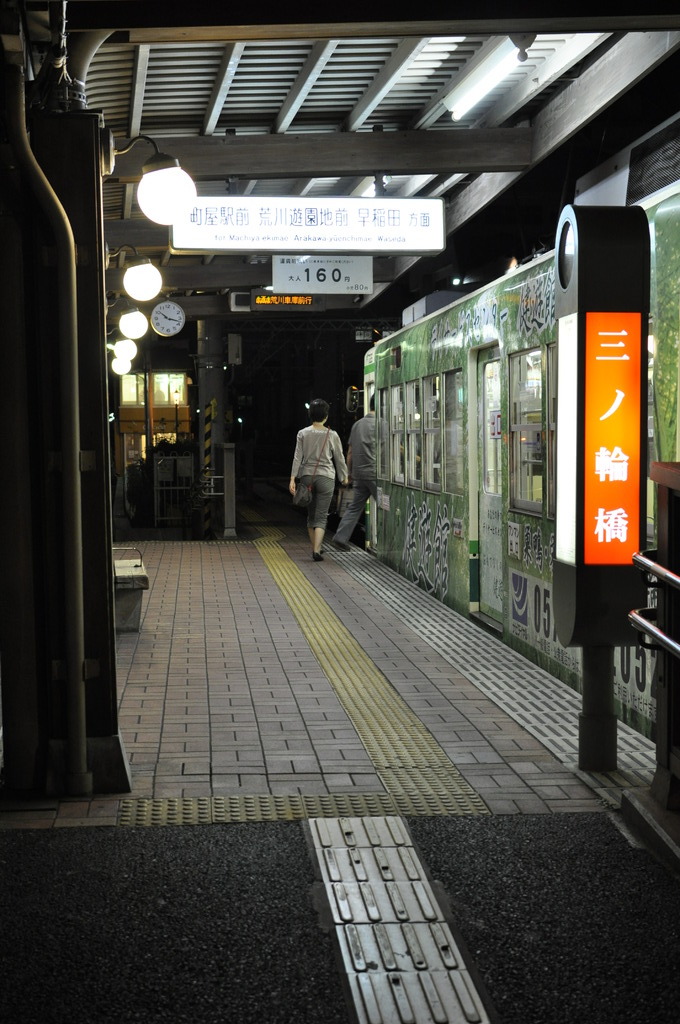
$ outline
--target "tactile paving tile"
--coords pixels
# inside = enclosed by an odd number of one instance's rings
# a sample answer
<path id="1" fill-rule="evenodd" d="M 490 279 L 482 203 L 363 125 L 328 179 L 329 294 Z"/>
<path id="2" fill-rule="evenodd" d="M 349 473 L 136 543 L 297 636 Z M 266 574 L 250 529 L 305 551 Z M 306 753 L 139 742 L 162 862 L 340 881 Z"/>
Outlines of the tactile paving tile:
<path id="1" fill-rule="evenodd" d="M 478 687 L 481 692 L 543 743 L 564 764 L 572 770 L 578 762 L 578 718 L 581 707 L 581 696 L 468 619 L 463 617 L 380 562 L 373 556 L 356 548 L 349 555 L 333 552 L 333 557 L 342 561 L 343 568 L 383 603 L 391 612 L 430 644 L 434 650 Z M 613 795 L 608 792 L 632 785 L 649 785 L 655 769 L 655 744 L 622 722 L 618 722 L 618 773 L 579 773 L 606 799 Z"/>
<path id="2" fill-rule="evenodd" d="M 121 800 L 118 815 L 118 824 L 123 825 L 137 825 L 155 826 L 166 825 L 211 824 L 213 819 L 212 800 L 208 797 L 202 798 L 175 798 L 139 800 L 129 799 Z"/>
<path id="3" fill-rule="evenodd" d="M 294 562 L 275 541 L 277 531 L 264 531 L 268 536 L 255 543 L 267 567 L 296 618 L 314 655 L 320 664 L 372 760 L 375 770 L 401 814 L 489 814 L 482 798 L 464 778 L 429 731 L 392 686 L 325 601 L 318 601 L 315 589 Z"/>
<path id="4" fill-rule="evenodd" d="M 489 1017 L 411 841 L 407 826 L 400 818 L 390 816 L 367 818 L 312 819 L 308 824 L 357 1018 L 360 1024 L 487 1024 Z"/>
<path id="5" fill-rule="evenodd" d="M 228 797 L 121 799 L 118 812 L 118 825 L 144 826 L 183 825 L 259 821 L 281 821 L 304 820 L 311 818 L 334 818 L 342 815 L 371 816 L 385 814 L 426 815 L 442 813 L 440 806 L 434 809 L 426 801 L 412 800 L 404 795 L 395 797 L 386 793 L 349 793 L 345 794 L 297 795 L 285 795 L 277 796 L 265 794 Z"/>

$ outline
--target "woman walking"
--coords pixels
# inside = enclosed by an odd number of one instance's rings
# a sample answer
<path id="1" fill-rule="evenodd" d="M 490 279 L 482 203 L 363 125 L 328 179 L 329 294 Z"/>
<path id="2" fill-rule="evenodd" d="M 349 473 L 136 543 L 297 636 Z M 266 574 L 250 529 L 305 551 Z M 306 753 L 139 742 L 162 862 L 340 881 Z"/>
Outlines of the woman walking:
<path id="1" fill-rule="evenodd" d="M 311 501 L 307 508 L 307 527 L 312 548 L 312 556 L 315 561 L 322 561 L 321 547 L 325 532 L 330 503 L 334 492 L 336 475 L 344 486 L 348 481 L 348 470 L 343 454 L 341 441 L 337 433 L 326 426 L 330 406 L 325 400 L 315 399 L 310 403 L 309 410 L 311 425 L 298 431 L 289 487 L 291 495 L 295 495 L 297 478 L 311 487 Z"/>

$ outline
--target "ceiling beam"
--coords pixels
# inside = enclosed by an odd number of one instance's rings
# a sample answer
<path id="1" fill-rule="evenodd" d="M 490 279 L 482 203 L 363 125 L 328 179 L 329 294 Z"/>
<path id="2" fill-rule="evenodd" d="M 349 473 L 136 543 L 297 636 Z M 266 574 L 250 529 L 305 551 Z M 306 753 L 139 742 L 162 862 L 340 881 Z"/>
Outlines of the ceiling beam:
<path id="1" fill-rule="evenodd" d="M 356 131 L 370 116 L 373 111 L 390 91 L 411 65 L 415 59 L 427 46 L 430 38 L 407 38 L 402 41 L 393 55 L 349 114 L 344 125 L 344 131 Z"/>
<path id="2" fill-rule="evenodd" d="M 530 164 L 533 131 L 527 127 L 515 128 L 464 129 L 424 131 L 337 133 L 209 137 L 163 137 L 159 142 L 163 151 L 177 158 L 184 169 L 197 181 L 223 180 L 227 177 L 267 178 L 274 179 L 306 177 L 312 172 L 316 178 L 374 174 L 379 172 L 395 174 L 480 173 L 484 171 L 523 170 Z M 110 180 L 125 183 L 139 181 L 144 155 L 136 146 L 129 153 L 118 155 Z M 116 139 L 115 144 L 123 150 L 130 140 Z"/>
<path id="3" fill-rule="evenodd" d="M 174 296 L 184 311 L 187 321 L 211 319 L 227 319 L 235 316 L 253 318 L 253 326 L 258 322 L 275 320 L 286 315 L 290 316 L 290 311 L 273 312 L 269 309 L 234 313 L 229 304 L 229 296 L 225 294 L 214 294 L 182 295 L 180 289 L 174 289 Z M 345 295 L 331 295 L 326 297 L 326 310 L 330 312 L 342 310 L 363 318 L 366 314 L 362 306 L 357 303 L 357 296 Z M 121 315 L 129 309 L 128 303 L 113 301 L 107 312 L 107 324 L 109 328 L 118 324 Z M 148 316 L 157 302 L 162 300 L 162 295 L 149 302 L 134 304 Z M 376 295 L 366 298 L 375 298 L 380 290 L 388 285 L 376 285 Z M 309 316 L 318 315 L 320 311 L 317 307 Z M 251 289 L 245 287 L 240 289 L 247 292 Z"/>
<path id="4" fill-rule="evenodd" d="M 265 15 L 259 10 L 257 24 L 244 24 L 248 13 L 234 7 L 233 24 L 227 23 L 228 12 L 212 0 L 194 0 L 190 5 L 169 3 L 165 0 L 126 0 L 105 3 L 98 0 L 71 0 L 69 7 L 69 29 L 73 31 L 110 30 L 128 31 L 130 42 L 156 43 L 165 42 L 227 41 L 231 39 L 274 40 L 284 38 L 316 39 L 329 37 L 329 23 L 314 21 L 319 12 L 317 4 L 298 2 L 294 10 L 295 22 L 288 21 L 290 10 L 283 4 L 268 5 Z M 501 16 L 497 4 L 475 5 L 475 14 L 457 18 L 412 20 L 367 17 L 366 5 L 346 2 L 341 9 L 333 11 L 333 37 L 415 36 L 501 34 L 529 31 L 551 34 L 580 31 L 657 31 L 667 28 L 680 28 L 680 14 L 626 14 L 572 15 L 565 13 L 527 16 L 525 4 L 506 4 Z"/>
<path id="5" fill-rule="evenodd" d="M 104 225 L 104 231 L 105 241 L 110 250 L 125 245 L 130 245 L 137 249 L 143 248 L 158 249 L 169 247 L 169 227 L 152 222 L 145 218 L 132 218 L 120 220 L 105 220 Z"/>
<path id="6" fill-rule="evenodd" d="M 680 32 L 628 34 L 609 49 L 605 55 L 553 99 L 535 116 L 533 129 L 534 133 L 530 166 L 525 171 L 540 163 L 665 60 L 680 50 Z M 447 235 L 463 225 L 488 206 L 523 175 L 516 173 L 483 173 L 451 200 L 447 207 L 446 220 Z"/>
<path id="7" fill-rule="evenodd" d="M 283 133 L 287 130 L 332 56 L 337 46 L 337 40 L 328 40 L 315 43 L 309 56 L 306 61 L 277 116 L 274 126 L 274 133 Z"/>
<path id="8" fill-rule="evenodd" d="M 225 101 L 230 89 L 245 47 L 245 43 L 233 43 L 225 46 L 219 71 L 216 77 L 203 121 L 202 135 L 212 135 L 219 120 Z"/>
<path id="9" fill-rule="evenodd" d="M 179 300 L 187 320 L 196 320 L 212 318 L 225 318 L 230 314 L 229 297 L 225 294 L 210 294 L 212 295 L 183 296 Z M 109 326 L 117 324 L 121 315 L 130 308 L 126 300 L 112 303 L 107 312 L 107 322 Z M 148 316 L 157 302 L 164 297 L 160 296 L 150 302 L 134 303 L 137 307 Z"/>
<path id="10" fill-rule="evenodd" d="M 266 266 L 249 264 L 222 266 L 214 261 L 208 265 L 197 263 L 187 266 L 168 265 L 162 269 L 164 292 L 177 292 L 191 290 L 217 291 L 230 288 L 243 289 L 258 287 L 271 283 L 271 268 Z M 106 292 L 123 293 L 123 277 L 126 267 L 114 267 L 106 271 L 105 280 Z"/>
<path id="11" fill-rule="evenodd" d="M 128 126 L 130 138 L 140 134 L 145 91 L 147 81 L 150 56 L 150 46 L 146 45 L 135 46 L 133 64 L 129 119 Z M 133 190 L 132 185 L 126 185 L 124 192 L 124 201 L 123 206 L 125 216 L 129 216 L 133 207 Z"/>
<path id="12" fill-rule="evenodd" d="M 253 287 L 262 287 L 271 283 L 272 271 L 269 259 L 264 263 L 250 264 L 241 257 L 234 257 L 227 263 L 214 260 L 208 265 L 198 262 L 186 265 L 178 264 L 171 264 L 163 268 L 163 290 L 168 291 L 200 290 L 211 291 L 230 288 L 243 289 Z M 395 259 L 388 257 L 375 257 L 373 261 L 373 280 L 391 283 L 394 276 Z M 122 292 L 122 280 L 126 267 L 121 267 L 110 267 L 106 271 L 106 292 Z M 107 244 L 111 245 L 108 223 L 105 227 Z M 108 222 L 111 225 L 125 222 Z"/>
<path id="13" fill-rule="evenodd" d="M 145 91 L 147 82 L 150 53 L 150 46 L 140 46 L 135 48 L 133 64 L 129 121 L 129 130 L 132 137 L 141 132 L 142 115 Z"/>

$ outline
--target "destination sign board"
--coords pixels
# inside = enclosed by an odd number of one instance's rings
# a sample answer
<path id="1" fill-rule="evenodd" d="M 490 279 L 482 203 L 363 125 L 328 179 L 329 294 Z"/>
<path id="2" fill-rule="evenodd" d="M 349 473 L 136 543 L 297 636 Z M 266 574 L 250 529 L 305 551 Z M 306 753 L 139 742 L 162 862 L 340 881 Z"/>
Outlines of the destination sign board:
<path id="1" fill-rule="evenodd" d="M 370 254 L 435 254 L 443 251 L 446 242 L 443 199 L 388 197 L 328 197 L 322 198 L 292 197 L 220 196 L 197 198 L 170 227 L 170 248 L 174 253 L 195 252 L 230 252 L 302 254 L 325 253 Z"/>
<path id="2" fill-rule="evenodd" d="M 250 307 L 253 312 L 260 310 L 273 311 L 299 311 L 306 310 L 319 312 L 326 309 L 325 297 L 309 293 L 303 294 L 298 293 L 290 294 L 284 294 L 253 289 L 250 295 Z"/>

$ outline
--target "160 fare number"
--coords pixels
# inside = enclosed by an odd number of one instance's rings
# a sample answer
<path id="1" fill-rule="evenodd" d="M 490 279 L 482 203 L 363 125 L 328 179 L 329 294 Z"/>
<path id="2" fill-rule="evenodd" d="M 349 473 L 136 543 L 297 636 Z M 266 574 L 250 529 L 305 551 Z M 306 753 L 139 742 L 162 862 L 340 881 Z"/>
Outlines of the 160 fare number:
<path id="1" fill-rule="evenodd" d="M 334 267 L 329 271 L 324 267 L 320 267 L 313 271 L 307 266 L 303 271 L 304 279 L 306 283 L 316 282 L 320 284 L 324 284 L 329 280 L 338 285 L 343 279 L 343 272 L 339 267 Z M 359 282 L 352 282 L 348 275 L 344 279 L 346 284 L 351 290 L 358 291 L 369 291 L 369 285 Z"/>

